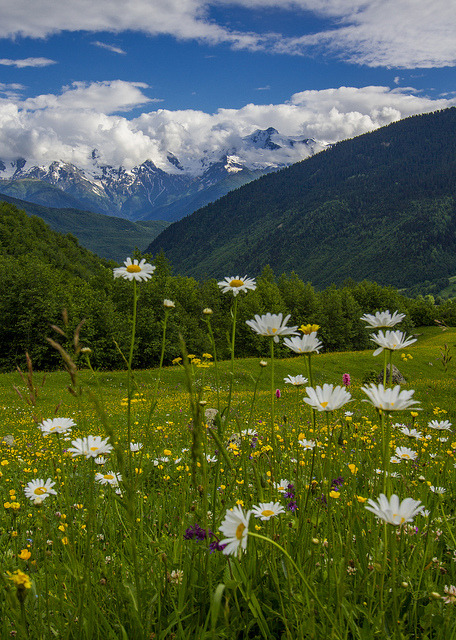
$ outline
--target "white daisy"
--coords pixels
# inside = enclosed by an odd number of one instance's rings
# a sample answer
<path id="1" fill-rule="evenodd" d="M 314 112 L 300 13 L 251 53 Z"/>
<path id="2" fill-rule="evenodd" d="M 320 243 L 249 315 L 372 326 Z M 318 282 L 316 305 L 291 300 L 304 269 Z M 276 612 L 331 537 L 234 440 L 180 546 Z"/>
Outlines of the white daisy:
<path id="1" fill-rule="evenodd" d="M 446 490 L 444 487 L 431 485 L 430 487 L 429 487 L 431 491 L 437 494 L 443 494 L 447 491 Z"/>
<path id="2" fill-rule="evenodd" d="M 390 351 L 402 349 L 416 342 L 416 338 L 408 337 L 403 333 L 399 331 L 391 331 L 387 330 L 384 334 L 382 330 L 377 334 L 371 334 L 371 341 L 375 342 L 380 347 L 373 352 L 373 356 L 377 356 L 385 349 Z"/>
<path id="3" fill-rule="evenodd" d="M 279 342 L 279 335 L 295 335 L 298 326 L 288 327 L 286 325 L 291 316 L 287 315 L 283 320 L 283 313 L 275 314 L 268 313 L 261 316 L 255 314 L 255 319 L 246 321 L 246 324 L 259 335 L 273 337 L 275 342 Z"/>
<path id="4" fill-rule="evenodd" d="M 236 555 L 241 547 L 245 551 L 247 544 L 248 528 L 251 511 L 244 513 L 241 507 L 237 505 L 231 510 L 227 510 L 224 520 L 220 526 L 220 531 L 226 538 L 220 541 L 220 545 L 227 545 L 223 550 L 223 554 L 228 555 Z"/>
<path id="5" fill-rule="evenodd" d="M 95 473 L 95 480 L 103 485 L 108 484 L 117 487 L 120 481 L 122 481 L 122 477 L 120 473 L 117 473 L 113 471 L 110 471 L 104 474 L 100 473 Z"/>
<path id="6" fill-rule="evenodd" d="M 378 502 L 368 499 L 368 505 L 364 507 L 373 513 L 376 517 L 396 526 L 400 526 L 407 522 L 413 521 L 414 516 L 421 512 L 423 508 L 420 501 L 415 500 L 411 498 L 406 498 L 400 503 L 397 495 L 393 494 L 389 501 L 384 494 L 380 494 Z"/>
<path id="7" fill-rule="evenodd" d="M 269 520 L 273 517 L 285 512 L 284 507 L 277 502 L 271 502 L 267 503 L 261 503 L 257 506 L 253 506 L 252 511 L 253 515 L 263 521 Z"/>
<path id="8" fill-rule="evenodd" d="M 313 440 L 301 439 L 303 440 L 298 440 L 298 442 L 305 450 L 309 450 L 313 449 L 316 445 L 315 441 Z"/>
<path id="9" fill-rule="evenodd" d="M 403 426 L 404 427 L 400 428 L 401 433 L 402 433 L 407 436 L 413 438 L 418 439 L 422 437 L 422 433 L 418 431 L 415 429 L 411 429 L 407 427 Z"/>
<path id="10" fill-rule="evenodd" d="M 397 446 L 395 451 L 395 455 L 401 460 L 414 460 L 418 457 L 418 453 L 415 451 L 409 448 L 405 447 L 401 447 Z"/>
<path id="11" fill-rule="evenodd" d="M 382 312 L 376 312 L 375 315 L 368 314 L 364 314 L 361 318 L 362 321 L 367 322 L 370 327 L 375 328 L 390 327 L 394 326 L 399 323 L 405 318 L 405 314 L 400 313 L 396 310 L 392 315 L 389 310 Z"/>
<path id="12" fill-rule="evenodd" d="M 29 499 L 36 504 L 39 504 L 47 497 L 52 494 L 56 495 L 58 493 L 52 488 L 55 484 L 55 482 L 52 482 L 49 477 L 46 481 L 39 479 L 35 479 L 27 483 L 24 489 L 25 496 Z"/>
<path id="13" fill-rule="evenodd" d="M 411 399 L 414 393 L 414 390 L 405 390 L 401 391 L 400 385 L 397 385 L 393 388 L 384 388 L 382 384 L 376 385 L 371 383 L 368 387 L 361 387 L 361 389 L 370 399 L 362 401 L 368 402 L 377 408 L 387 412 L 402 410 L 406 409 L 414 405 L 419 404 L 419 402 Z M 418 406 L 415 410 L 420 408 Z"/>
<path id="14" fill-rule="evenodd" d="M 98 465 L 103 465 L 106 463 L 107 459 L 103 456 L 99 456 L 95 458 L 94 462 Z"/>
<path id="15" fill-rule="evenodd" d="M 284 382 L 288 384 L 291 384 L 295 386 L 301 386 L 305 385 L 308 381 L 309 380 L 300 374 L 296 376 L 293 376 L 290 375 L 285 378 L 284 377 Z"/>
<path id="16" fill-rule="evenodd" d="M 437 430 L 451 430 L 452 423 L 451 423 L 447 420 L 442 421 L 432 420 L 428 423 L 428 428 L 434 429 Z"/>
<path id="17" fill-rule="evenodd" d="M 319 351 L 322 347 L 322 343 L 317 337 L 317 333 L 316 331 L 309 334 L 305 334 L 301 336 L 295 336 L 291 338 L 286 338 L 284 341 L 284 345 L 286 346 L 296 353 L 319 353 Z"/>
<path id="18" fill-rule="evenodd" d="M 143 447 L 143 444 L 138 442 L 139 443 L 136 443 L 130 442 L 130 451 L 132 452 L 136 452 L 140 451 Z"/>
<path id="19" fill-rule="evenodd" d="M 42 422 L 38 427 L 42 432 L 43 436 L 46 436 L 50 434 L 56 433 L 60 434 L 70 432 L 72 427 L 76 426 L 73 420 L 69 418 L 55 418 L 53 419 L 47 419 Z"/>
<path id="20" fill-rule="evenodd" d="M 218 285 L 224 294 L 225 293 L 232 292 L 234 297 L 238 295 L 241 291 L 245 293 L 249 290 L 256 290 L 256 284 L 255 279 L 249 278 L 245 275 L 243 279 L 238 276 L 234 277 L 227 277 L 222 281 L 218 282 Z"/>
<path id="21" fill-rule="evenodd" d="M 86 437 L 77 439 L 71 442 L 73 446 L 67 450 L 75 457 L 81 455 L 85 455 L 86 459 L 95 458 L 102 454 L 106 454 L 113 450 L 113 446 L 109 444 L 109 438 L 103 439 L 99 436 L 90 436 L 92 435 Z"/>
<path id="22" fill-rule="evenodd" d="M 124 262 L 125 266 L 119 267 L 113 269 L 114 278 L 120 277 L 129 280 L 145 281 L 151 278 L 156 268 L 148 263 L 143 258 L 139 263 L 137 259 L 131 260 L 131 258 L 127 258 Z"/>
<path id="23" fill-rule="evenodd" d="M 273 483 L 273 487 L 280 493 L 286 493 L 288 490 L 288 485 L 290 484 L 289 480 L 285 479 L 281 479 L 279 483 Z"/>
<path id="24" fill-rule="evenodd" d="M 319 411 L 332 411 L 340 408 L 351 400 L 351 394 L 347 391 L 345 387 L 339 386 L 334 387 L 332 384 L 324 384 L 323 387 L 317 386 L 315 389 L 307 386 L 306 391 L 309 397 L 302 399 L 313 408 Z"/>
<path id="25" fill-rule="evenodd" d="M 168 299 L 164 299 L 163 304 L 164 307 L 167 308 L 175 308 L 175 303 L 172 301 Z"/>

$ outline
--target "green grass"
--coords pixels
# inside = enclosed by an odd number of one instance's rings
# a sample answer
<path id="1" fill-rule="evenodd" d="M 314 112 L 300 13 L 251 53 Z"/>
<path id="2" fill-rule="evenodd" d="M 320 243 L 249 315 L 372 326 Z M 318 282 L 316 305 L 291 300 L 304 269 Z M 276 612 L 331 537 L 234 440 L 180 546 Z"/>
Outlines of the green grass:
<path id="1" fill-rule="evenodd" d="M 123 638 L 169 640 L 221 639 L 352 640 L 437 640 L 456 637 L 455 609 L 441 598 L 456 580 L 454 435 L 426 427 L 429 419 L 456 421 L 454 404 L 455 362 L 450 359 L 446 372 L 440 358 L 445 344 L 455 351 L 456 329 L 425 328 L 416 330 L 418 341 L 403 352 L 413 359 L 393 358 L 423 409 L 415 420 L 408 409 L 391 417 L 423 432 L 420 441 L 401 434 L 397 427 L 387 428 L 360 390 L 365 372 L 382 370 L 382 356 L 373 359 L 372 351 L 312 355 L 314 382 L 341 384 L 343 373 L 350 373 L 353 401 L 332 414 L 318 413 L 314 430 L 304 391 L 282 383 L 285 375 L 307 374 L 303 356 L 275 360 L 275 384 L 282 396 L 274 399 L 275 425 L 271 424 L 271 362 L 260 368 L 258 359 L 235 360 L 231 420 L 212 431 L 201 418 L 202 411 L 217 404 L 214 365 L 188 369 L 193 392 L 189 397 L 182 365 L 167 367 L 161 373 L 155 410 L 151 414 L 159 371 L 135 371 L 128 426 L 127 373 L 81 371 L 75 386 L 65 372 L 48 373 L 34 405 L 25 403 L 29 391 L 17 372 L 0 375 L 0 436 L 14 434 L 14 447 L 0 443 L 0 637 L 78 640 Z M 244 511 L 269 501 L 281 506 L 284 512 L 264 522 L 251 515 L 246 552 L 235 558 L 208 547 L 224 536 L 219 532 L 228 510 L 239 504 Z M 114 449 L 104 467 L 64 451 L 72 444 L 54 435 L 43 437 L 36 423 L 55 415 L 76 421 L 70 440 L 89 435 L 109 436 Z M 365 509 L 367 498 L 376 500 L 385 491 L 420 501 L 430 513 L 400 527 L 385 524 Z M 24 488 L 32 479 L 53 480 L 55 492 L 38 507 L 25 497 Z M 221 409 L 227 405 L 231 363 L 219 363 Z M 394 465 L 388 461 L 398 445 L 415 449 L 419 458 Z M 123 475 L 117 495 L 112 486 L 94 483 L 95 471 L 110 476 L 110 470 Z M 259 436 L 244 435 L 234 446 L 227 443 L 231 435 L 251 427 Z M 126 433 L 130 427 L 132 440 L 144 444 L 139 453 L 130 453 Z M 273 486 L 282 479 L 294 485 L 287 497 Z M 298 439 L 315 440 L 314 450 L 303 449 Z M 429 485 L 445 487 L 443 496 L 430 491 Z M 30 590 L 20 580 L 20 570 L 31 580 Z M 44 374 L 34 373 L 34 384 L 39 387 Z M 389 468 L 389 477 L 376 471 Z M 347 420 L 345 408 L 354 414 Z"/>

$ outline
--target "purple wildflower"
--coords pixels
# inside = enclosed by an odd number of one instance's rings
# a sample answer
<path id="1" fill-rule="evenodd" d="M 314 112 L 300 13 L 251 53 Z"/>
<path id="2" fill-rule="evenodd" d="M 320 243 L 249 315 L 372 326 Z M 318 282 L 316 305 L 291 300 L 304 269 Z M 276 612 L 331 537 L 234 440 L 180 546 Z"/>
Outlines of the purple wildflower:
<path id="1" fill-rule="evenodd" d="M 348 373 L 344 373 L 342 377 L 343 385 L 344 383 L 345 387 L 349 387 L 351 383 L 351 378 L 349 374 Z"/>

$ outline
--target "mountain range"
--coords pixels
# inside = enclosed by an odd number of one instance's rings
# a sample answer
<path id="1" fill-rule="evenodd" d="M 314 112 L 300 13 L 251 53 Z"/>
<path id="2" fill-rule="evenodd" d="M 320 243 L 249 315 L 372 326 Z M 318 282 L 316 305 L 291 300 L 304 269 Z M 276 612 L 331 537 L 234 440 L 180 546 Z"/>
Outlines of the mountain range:
<path id="1" fill-rule="evenodd" d="M 238 148 L 222 149 L 217 152 L 211 151 L 184 167 L 176 156 L 168 152 L 166 170 L 157 167 L 150 159 L 131 169 L 101 164 L 98 152 L 94 149 L 87 166 L 83 168 L 57 159 L 46 166 L 35 165 L 33 160 L 21 158 L 12 161 L 0 160 L 0 194 L 48 207 L 78 209 L 133 220 L 156 220 L 175 221 L 218 199 L 227 193 L 265 174 L 281 168 L 324 149 L 328 145 L 302 137 L 286 137 L 272 127 L 265 130 L 258 130 L 243 138 Z"/>
<path id="2" fill-rule="evenodd" d="M 149 245 L 147 252 L 154 254 L 163 251 L 177 272 L 198 278 L 230 276 L 236 274 L 254 276 L 269 264 L 275 273 L 292 272 L 322 288 L 349 278 L 374 280 L 381 284 L 404 287 L 456 275 L 456 107 L 442 111 L 408 118 L 361 136 L 341 142 L 303 161 L 247 184 L 168 227 Z"/>

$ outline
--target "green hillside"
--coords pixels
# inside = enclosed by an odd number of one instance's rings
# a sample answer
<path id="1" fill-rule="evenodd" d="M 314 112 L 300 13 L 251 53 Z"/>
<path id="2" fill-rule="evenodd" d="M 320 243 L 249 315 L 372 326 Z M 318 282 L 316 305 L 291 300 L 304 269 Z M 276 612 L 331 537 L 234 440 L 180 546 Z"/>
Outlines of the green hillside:
<path id="1" fill-rule="evenodd" d="M 224 276 L 229 273 L 256 274 L 268 263 L 276 273 L 293 271 L 319 288 L 342 282 L 348 277 L 358 280 L 367 279 L 403 288 L 429 280 L 452 277 L 456 271 L 456 108 L 409 118 L 351 140 L 344 141 L 321 153 L 277 173 L 267 175 L 233 192 L 169 227 L 152 242 L 147 250 L 153 254 L 163 250 L 178 272 L 199 278 Z"/>
<path id="2" fill-rule="evenodd" d="M 54 230 L 64 234 L 70 233 L 77 237 L 81 245 L 101 257 L 119 262 L 132 253 L 137 246 L 142 251 L 169 223 L 162 221 L 150 221 L 134 222 L 121 218 L 108 216 L 72 208 L 63 208 L 47 207 L 18 199 L 4 194 L 0 194 L 0 200 L 13 204 L 30 215 L 35 215 L 41 218 Z"/>

